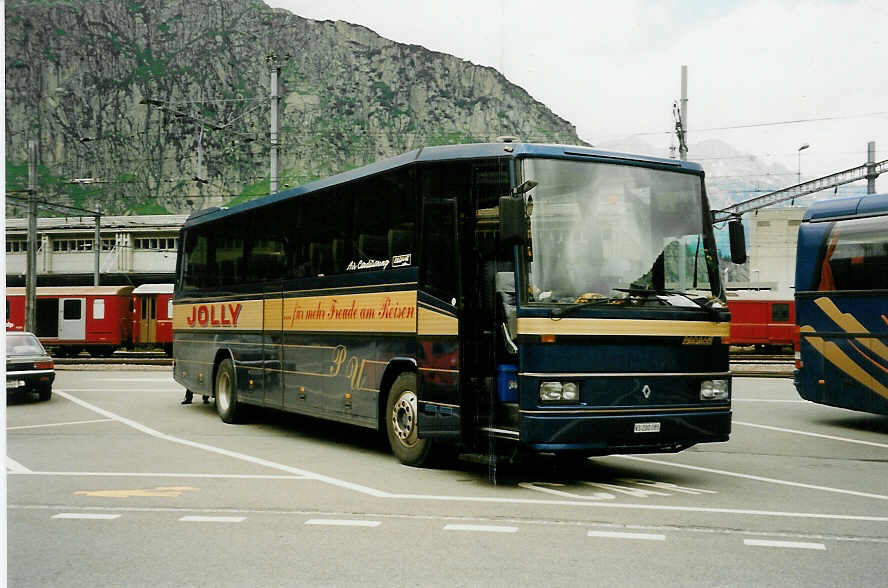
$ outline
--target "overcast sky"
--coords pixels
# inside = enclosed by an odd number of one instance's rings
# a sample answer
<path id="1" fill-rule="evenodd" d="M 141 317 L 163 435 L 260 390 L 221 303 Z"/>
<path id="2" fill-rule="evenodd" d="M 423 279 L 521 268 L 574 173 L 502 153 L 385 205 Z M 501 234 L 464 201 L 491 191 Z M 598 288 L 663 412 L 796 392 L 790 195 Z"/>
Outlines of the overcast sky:
<path id="1" fill-rule="evenodd" d="M 627 0 L 608 2 L 593 0 L 456 0 L 421 2 L 414 0 L 337 0 L 328 4 L 310 0 L 264 0 L 269 4 L 315 20 L 342 20 L 366 26 L 386 38 L 448 53 L 480 65 L 493 66 L 576 127 L 581 138 L 599 147 L 631 134 L 652 144 L 668 156 L 673 102 L 679 98 L 681 64 L 689 69 L 689 143 L 711 138 L 723 140 L 740 150 L 797 171 L 800 145 L 811 145 L 801 153 L 801 175 L 811 178 L 863 164 L 868 140 L 877 141 L 877 161 L 888 159 L 888 5 L 884 0 L 783 1 Z M 876 182 L 879 192 L 888 192 L 888 174 Z"/>

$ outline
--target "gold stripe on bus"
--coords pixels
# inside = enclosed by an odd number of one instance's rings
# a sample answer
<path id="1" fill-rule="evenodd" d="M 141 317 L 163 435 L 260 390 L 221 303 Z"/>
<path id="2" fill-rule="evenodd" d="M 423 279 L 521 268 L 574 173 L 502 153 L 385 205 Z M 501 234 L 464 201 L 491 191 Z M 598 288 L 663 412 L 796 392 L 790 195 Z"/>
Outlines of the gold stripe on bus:
<path id="1" fill-rule="evenodd" d="M 846 333 L 870 333 L 851 313 L 844 313 L 836 306 L 832 300 L 827 297 L 820 297 L 813 302 L 837 325 L 843 329 Z M 873 338 L 865 337 L 856 337 L 857 341 L 862 345 L 883 359 L 888 360 L 888 347 L 874 336 Z"/>
<path id="2" fill-rule="evenodd" d="M 355 332 L 378 333 L 417 333 L 417 295 L 415 290 L 408 291 L 328 295 L 265 300 L 265 324 L 281 328 L 284 332 Z"/>
<path id="3" fill-rule="evenodd" d="M 825 341 L 822 337 L 808 336 L 805 339 L 812 347 L 816 351 L 836 367 L 859 383 L 883 397 L 888 398 L 888 387 L 882 384 L 866 371 L 852 359 L 836 344 L 830 341 Z M 801 326 L 800 331 L 804 333 L 812 333 L 816 331 L 812 326 Z"/>
<path id="4" fill-rule="evenodd" d="M 599 336 L 662 336 L 727 337 L 729 333 L 729 322 L 664 320 L 613 319 L 573 318 L 554 320 L 549 318 L 517 318 L 517 330 L 519 335 L 576 335 Z"/>
<path id="5" fill-rule="evenodd" d="M 424 307 L 420 307 L 418 315 L 418 335 L 459 335 L 458 323 L 458 319 L 451 315 L 438 312 L 432 310 Z"/>
<path id="6" fill-rule="evenodd" d="M 234 301 L 178 304 L 173 307 L 173 330 L 180 331 L 230 330 L 235 331 L 257 331 L 263 329 L 263 300 L 238 300 Z"/>

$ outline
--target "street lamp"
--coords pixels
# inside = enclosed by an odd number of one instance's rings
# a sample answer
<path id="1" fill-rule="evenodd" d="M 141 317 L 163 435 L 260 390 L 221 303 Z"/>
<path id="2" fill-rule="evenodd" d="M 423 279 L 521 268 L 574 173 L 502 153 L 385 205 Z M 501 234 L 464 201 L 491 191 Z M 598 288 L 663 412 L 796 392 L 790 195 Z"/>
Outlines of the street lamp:
<path id="1" fill-rule="evenodd" d="M 797 175 L 798 179 L 796 183 L 801 184 L 801 176 L 800 165 L 801 151 L 809 148 L 811 146 L 807 143 L 803 143 L 797 150 L 798 160 L 798 171 Z"/>

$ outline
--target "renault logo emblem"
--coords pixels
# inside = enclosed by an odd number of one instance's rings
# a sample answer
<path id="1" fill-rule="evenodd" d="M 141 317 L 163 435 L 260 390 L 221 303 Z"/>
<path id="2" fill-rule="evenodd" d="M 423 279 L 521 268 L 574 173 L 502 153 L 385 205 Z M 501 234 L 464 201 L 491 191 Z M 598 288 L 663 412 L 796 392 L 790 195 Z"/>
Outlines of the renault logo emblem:
<path id="1" fill-rule="evenodd" d="M 642 392 L 645 399 L 649 398 L 651 394 L 651 389 L 649 385 L 644 385 Z"/>

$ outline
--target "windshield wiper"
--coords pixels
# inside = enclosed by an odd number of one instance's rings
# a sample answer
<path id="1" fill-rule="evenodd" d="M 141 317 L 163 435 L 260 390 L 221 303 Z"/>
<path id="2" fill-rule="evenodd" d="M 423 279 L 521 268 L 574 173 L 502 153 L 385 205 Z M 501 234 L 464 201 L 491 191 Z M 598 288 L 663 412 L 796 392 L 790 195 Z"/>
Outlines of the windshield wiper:
<path id="1" fill-rule="evenodd" d="M 662 290 L 641 288 L 629 288 L 612 288 L 613 290 L 628 293 L 631 295 L 644 295 L 648 296 L 655 295 L 676 295 L 681 296 L 694 303 L 703 306 L 699 302 L 683 291 L 663 289 Z"/>
<path id="2" fill-rule="evenodd" d="M 587 306 L 593 306 L 609 304 L 621 306 L 625 304 L 625 299 L 620 299 L 601 297 L 603 298 L 593 298 L 587 299 L 567 305 L 552 308 L 549 313 L 549 318 L 556 320 L 560 319 L 578 309 Z"/>
<path id="3" fill-rule="evenodd" d="M 697 306 L 705 310 L 716 317 L 719 316 L 719 308 L 714 305 L 719 299 L 713 298 L 701 303 L 702 297 L 695 298 L 684 292 L 677 290 L 658 290 L 639 288 L 613 288 L 613 290 L 626 292 L 632 295 L 654 295 L 658 296 L 665 295 L 675 295 L 683 297 Z"/>

